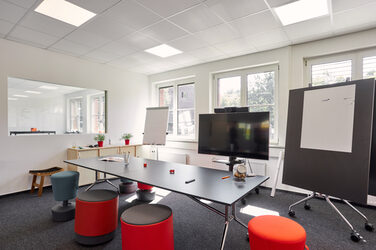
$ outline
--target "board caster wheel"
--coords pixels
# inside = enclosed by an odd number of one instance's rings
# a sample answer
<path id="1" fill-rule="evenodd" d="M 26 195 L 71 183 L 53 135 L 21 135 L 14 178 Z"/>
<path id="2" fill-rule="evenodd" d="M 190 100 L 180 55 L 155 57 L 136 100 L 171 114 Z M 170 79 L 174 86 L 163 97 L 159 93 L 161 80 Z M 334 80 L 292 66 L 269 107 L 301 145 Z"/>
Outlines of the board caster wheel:
<path id="1" fill-rule="evenodd" d="M 246 239 L 248 242 L 249 240 L 249 234 L 247 232 Z"/>
<path id="2" fill-rule="evenodd" d="M 245 205 L 246 203 L 246 202 L 245 198 L 242 198 L 241 201 L 242 205 Z"/>
<path id="3" fill-rule="evenodd" d="M 351 235 L 351 240 L 355 242 L 359 242 L 361 238 L 359 234 L 355 232 L 352 232 Z"/>
<path id="4" fill-rule="evenodd" d="M 366 230 L 371 232 L 374 231 L 374 225 L 370 223 L 366 222 L 365 224 L 365 228 Z"/>
<path id="5" fill-rule="evenodd" d="M 304 206 L 305 210 L 310 210 L 311 208 L 312 207 L 308 204 L 305 204 Z"/>
<path id="6" fill-rule="evenodd" d="M 295 215 L 295 211 L 291 210 L 288 212 L 288 214 L 290 217 L 294 217 Z"/>

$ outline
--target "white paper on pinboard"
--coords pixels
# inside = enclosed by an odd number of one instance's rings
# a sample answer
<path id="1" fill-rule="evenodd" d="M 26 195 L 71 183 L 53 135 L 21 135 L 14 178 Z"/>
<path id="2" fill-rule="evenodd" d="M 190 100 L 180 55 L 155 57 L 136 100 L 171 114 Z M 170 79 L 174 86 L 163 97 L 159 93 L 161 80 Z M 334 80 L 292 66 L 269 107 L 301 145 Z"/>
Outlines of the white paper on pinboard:
<path id="1" fill-rule="evenodd" d="M 143 140 L 143 144 L 146 145 L 165 145 L 166 139 L 167 126 L 168 118 L 168 111 L 169 111 L 168 107 L 158 107 L 156 108 L 147 108 L 145 124 Z"/>
<path id="2" fill-rule="evenodd" d="M 355 96 L 355 85 L 344 86 L 312 90 L 308 90 L 304 92 L 304 100 L 302 126 L 301 137 L 301 148 L 334 151 L 352 153 L 352 145 L 354 118 Z"/>

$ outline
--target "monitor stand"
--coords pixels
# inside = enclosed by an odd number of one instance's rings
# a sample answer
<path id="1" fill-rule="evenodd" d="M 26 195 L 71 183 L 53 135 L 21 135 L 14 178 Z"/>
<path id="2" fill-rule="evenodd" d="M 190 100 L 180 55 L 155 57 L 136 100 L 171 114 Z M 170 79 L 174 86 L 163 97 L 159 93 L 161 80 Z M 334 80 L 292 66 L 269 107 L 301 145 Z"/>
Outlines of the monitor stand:
<path id="1" fill-rule="evenodd" d="M 233 172 L 233 168 L 235 164 L 241 164 L 243 163 L 244 165 L 245 161 L 243 160 L 235 158 L 237 157 L 231 156 L 230 155 L 229 160 L 213 160 L 213 162 L 224 164 L 228 165 L 229 167 L 229 171 L 232 172 Z"/>

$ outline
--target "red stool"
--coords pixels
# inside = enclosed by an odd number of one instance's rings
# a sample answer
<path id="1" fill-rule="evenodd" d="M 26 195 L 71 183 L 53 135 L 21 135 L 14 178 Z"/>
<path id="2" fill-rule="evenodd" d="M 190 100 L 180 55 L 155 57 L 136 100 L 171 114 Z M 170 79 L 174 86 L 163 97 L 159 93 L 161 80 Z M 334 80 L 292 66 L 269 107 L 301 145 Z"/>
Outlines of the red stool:
<path id="1" fill-rule="evenodd" d="M 155 192 L 151 189 L 154 187 L 146 184 L 144 184 L 139 182 L 138 184 L 138 188 L 139 188 L 136 192 L 136 193 L 138 200 L 148 202 L 153 201 L 155 198 Z"/>
<path id="2" fill-rule="evenodd" d="M 75 227 L 76 241 L 81 244 L 86 245 L 97 245 L 109 241 L 114 237 L 118 222 L 118 193 L 114 191 L 98 189 L 99 190 L 90 190 L 79 194 L 76 199 Z"/>
<path id="3" fill-rule="evenodd" d="M 124 211 L 121 217 L 122 243 L 122 250 L 174 250 L 173 225 L 173 218 L 172 211 L 168 206 L 157 204 L 143 204 L 141 205 L 134 206 Z"/>
<path id="4" fill-rule="evenodd" d="M 306 233 L 304 229 L 301 225 L 294 221 L 290 219 L 284 217 L 269 215 L 255 217 L 249 221 L 248 226 L 249 237 L 250 245 L 251 250 L 298 250 L 309 249 L 305 244 L 306 240 Z"/>

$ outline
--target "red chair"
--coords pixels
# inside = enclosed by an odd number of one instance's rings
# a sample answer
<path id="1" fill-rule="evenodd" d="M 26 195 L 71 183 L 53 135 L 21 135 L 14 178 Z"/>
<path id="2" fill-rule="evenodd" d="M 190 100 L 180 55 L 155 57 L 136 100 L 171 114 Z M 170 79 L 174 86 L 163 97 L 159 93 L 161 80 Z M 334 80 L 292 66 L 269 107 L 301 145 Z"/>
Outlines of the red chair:
<path id="1" fill-rule="evenodd" d="M 138 200 L 148 202 L 153 201 L 155 198 L 155 192 L 151 189 L 153 189 L 153 186 L 152 186 L 145 184 L 139 182 L 137 185 L 138 185 L 138 189 L 136 192 L 136 193 Z"/>
<path id="2" fill-rule="evenodd" d="M 97 245 L 113 239 L 118 224 L 118 193 L 114 191 L 101 189 L 91 190 L 79 194 L 76 199 L 75 229 L 76 239 L 77 242 L 84 245 Z"/>
<path id="3" fill-rule="evenodd" d="M 134 206 L 124 211 L 121 217 L 122 243 L 122 250 L 174 250 L 173 223 L 173 218 L 172 211 L 168 206 L 157 204 L 143 204 L 141 205 Z"/>
<path id="4" fill-rule="evenodd" d="M 298 250 L 309 249 L 305 244 L 306 240 L 306 233 L 304 229 L 301 225 L 294 221 L 290 219 L 284 217 L 269 215 L 255 217 L 249 221 L 248 226 L 249 237 L 250 245 L 251 250 Z"/>

